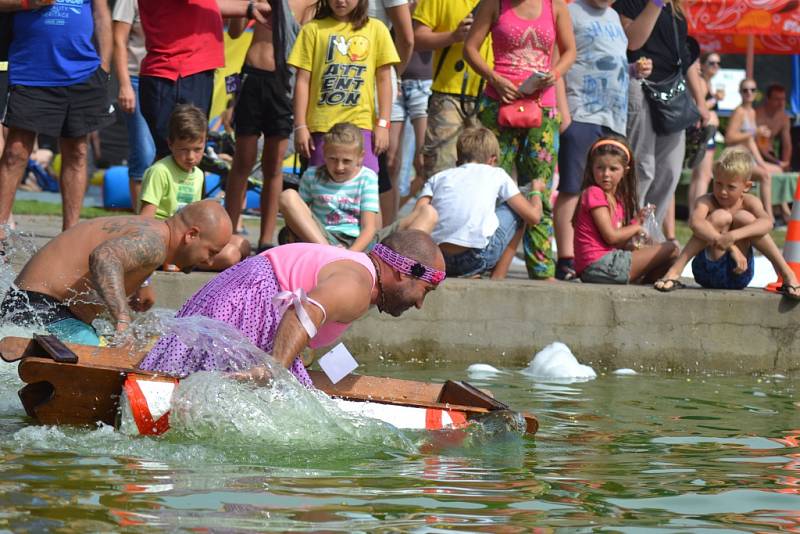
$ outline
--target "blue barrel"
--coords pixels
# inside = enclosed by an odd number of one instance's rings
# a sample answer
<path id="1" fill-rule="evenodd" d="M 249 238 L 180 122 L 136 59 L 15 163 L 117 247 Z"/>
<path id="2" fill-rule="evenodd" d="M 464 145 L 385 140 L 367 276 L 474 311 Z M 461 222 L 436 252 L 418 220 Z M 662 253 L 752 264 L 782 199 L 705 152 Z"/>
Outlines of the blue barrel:
<path id="1" fill-rule="evenodd" d="M 102 187 L 103 207 L 107 209 L 131 209 L 132 207 L 127 166 L 113 166 L 106 170 L 104 174 Z"/>

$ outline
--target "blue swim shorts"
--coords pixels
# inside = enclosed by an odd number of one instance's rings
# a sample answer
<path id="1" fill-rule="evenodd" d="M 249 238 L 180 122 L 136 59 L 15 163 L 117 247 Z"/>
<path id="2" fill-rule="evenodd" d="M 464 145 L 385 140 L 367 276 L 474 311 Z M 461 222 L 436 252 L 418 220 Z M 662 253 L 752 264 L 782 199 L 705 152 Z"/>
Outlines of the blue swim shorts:
<path id="1" fill-rule="evenodd" d="M 743 289 L 750 283 L 754 274 L 754 259 L 752 246 L 747 252 L 748 266 L 746 271 L 740 274 L 734 273 L 735 263 L 728 250 L 722 257 L 715 261 L 709 258 L 706 249 L 696 256 L 692 262 L 692 271 L 696 282 L 705 288 L 720 289 Z"/>

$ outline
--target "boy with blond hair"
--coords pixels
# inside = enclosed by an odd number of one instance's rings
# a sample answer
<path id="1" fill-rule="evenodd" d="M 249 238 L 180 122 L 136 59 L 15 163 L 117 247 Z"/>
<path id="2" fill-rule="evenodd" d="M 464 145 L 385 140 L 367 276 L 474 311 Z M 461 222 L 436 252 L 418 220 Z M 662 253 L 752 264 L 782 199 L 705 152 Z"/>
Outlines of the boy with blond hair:
<path id="1" fill-rule="evenodd" d="M 796 300 L 800 299 L 800 286 L 796 275 L 788 265 L 769 233 L 773 227 L 772 218 L 767 214 L 761 201 L 756 197 L 747 193 L 752 186 L 751 177 L 754 165 L 752 156 L 747 150 L 734 147 L 724 151 L 713 167 L 713 191 L 697 200 L 690 222 L 693 235 L 674 264 L 654 286 L 658 291 L 667 292 L 683 286 L 679 280 L 680 275 L 687 263 L 693 258 L 692 269 L 696 281 L 705 288 L 731 289 L 744 289 L 752 279 L 754 270 L 753 247 L 767 257 L 784 281 L 781 291 L 785 296 Z"/>
<path id="2" fill-rule="evenodd" d="M 542 192 L 545 183 L 535 179 L 529 200 L 525 199 L 513 179 L 501 168 L 496 166 L 500 151 L 497 137 L 485 127 L 466 128 L 457 139 L 457 167 L 441 171 L 429 179 L 423 187 L 416 209 L 430 203 L 436 210 L 440 217 L 431 235 L 444 254 L 448 275 L 470 277 L 491 271 L 494 279 L 504 278 L 522 234 L 523 222 L 532 225 L 538 224 L 542 216 Z"/>

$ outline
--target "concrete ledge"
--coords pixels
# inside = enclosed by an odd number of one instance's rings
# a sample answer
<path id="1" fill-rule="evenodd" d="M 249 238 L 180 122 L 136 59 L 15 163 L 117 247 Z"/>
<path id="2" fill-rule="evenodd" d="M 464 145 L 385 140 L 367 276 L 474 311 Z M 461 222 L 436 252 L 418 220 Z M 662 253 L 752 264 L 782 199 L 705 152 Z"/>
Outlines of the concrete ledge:
<path id="1" fill-rule="evenodd" d="M 599 370 L 629 367 L 639 370 L 698 372 L 702 371 L 787 373 L 800 371 L 799 304 L 761 290 L 717 291 L 686 289 L 663 295 L 649 287 L 596 285 L 556 282 L 465 280 L 453 279 L 428 296 L 423 310 L 411 310 L 399 319 L 379 314 L 374 310 L 353 325 L 343 339 L 361 361 L 382 356 L 402 361 L 453 362 L 462 365 L 477 361 L 512 367 L 524 366 L 539 349 L 556 340 L 566 343 L 583 363 L 589 363 Z M 159 307 L 177 308 L 213 275 L 209 273 L 180 274 L 156 273 L 154 281 Z"/>

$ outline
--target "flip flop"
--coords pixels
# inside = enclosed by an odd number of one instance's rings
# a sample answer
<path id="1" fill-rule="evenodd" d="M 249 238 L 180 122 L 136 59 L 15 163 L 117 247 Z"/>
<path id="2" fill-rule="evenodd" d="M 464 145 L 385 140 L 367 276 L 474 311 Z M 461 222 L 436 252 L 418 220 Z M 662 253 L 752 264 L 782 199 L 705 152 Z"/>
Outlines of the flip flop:
<path id="1" fill-rule="evenodd" d="M 662 278 L 657 280 L 654 284 L 654 288 L 659 291 L 667 293 L 672 291 L 676 289 L 681 289 L 687 287 L 677 278 Z"/>
<path id="2" fill-rule="evenodd" d="M 779 290 L 782 295 L 792 300 L 800 301 L 800 285 L 793 285 L 784 283 Z"/>

